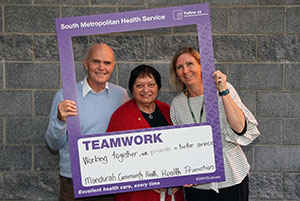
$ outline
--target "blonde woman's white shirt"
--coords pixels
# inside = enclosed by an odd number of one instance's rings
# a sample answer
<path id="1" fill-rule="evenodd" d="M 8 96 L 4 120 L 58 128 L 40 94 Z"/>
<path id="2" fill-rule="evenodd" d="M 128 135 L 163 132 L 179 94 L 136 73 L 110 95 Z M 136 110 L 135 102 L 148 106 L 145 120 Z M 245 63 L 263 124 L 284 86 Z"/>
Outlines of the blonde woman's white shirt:
<path id="1" fill-rule="evenodd" d="M 193 188 L 204 189 L 214 189 L 217 193 L 219 189 L 232 186 L 241 183 L 244 178 L 246 177 L 250 170 L 250 166 L 244 153 L 241 146 L 245 146 L 251 143 L 254 139 L 260 135 L 260 134 L 257 128 L 257 122 L 254 116 L 242 102 L 233 86 L 229 83 L 227 83 L 227 89 L 229 89 L 231 97 L 235 103 L 243 112 L 245 116 L 247 123 L 247 129 L 245 134 L 241 135 L 237 135 L 231 128 L 227 120 L 225 111 L 223 103 L 221 97 L 218 97 L 218 101 L 220 121 L 222 141 L 225 175 L 226 181 L 222 182 L 217 182 L 205 184 L 197 185 Z M 178 125 L 189 124 L 194 123 L 192 116 L 187 103 L 187 98 L 182 91 L 179 95 L 174 98 L 171 104 L 170 113 L 171 119 L 174 125 Z M 196 119 L 200 119 L 200 112 L 203 101 L 204 96 L 203 95 L 199 96 L 190 98 L 190 103 L 191 107 Z M 204 114 L 203 122 L 205 122 L 205 109 Z"/>

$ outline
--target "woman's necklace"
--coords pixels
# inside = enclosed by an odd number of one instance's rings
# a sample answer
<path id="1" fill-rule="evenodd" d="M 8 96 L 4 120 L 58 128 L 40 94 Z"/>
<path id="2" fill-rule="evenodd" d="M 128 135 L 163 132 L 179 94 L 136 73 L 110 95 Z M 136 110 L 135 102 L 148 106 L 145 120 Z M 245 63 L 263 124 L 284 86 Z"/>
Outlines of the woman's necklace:
<path id="1" fill-rule="evenodd" d="M 154 118 L 155 114 L 154 114 L 156 110 L 156 105 L 154 102 L 154 109 L 152 113 L 148 113 L 140 109 L 145 115 L 148 115 L 148 118 L 152 120 Z"/>
<path id="2" fill-rule="evenodd" d="M 152 114 L 148 114 L 149 119 L 153 119 L 153 115 Z"/>
<path id="3" fill-rule="evenodd" d="M 189 93 L 187 90 L 187 96 L 188 106 L 192 117 L 194 121 L 194 123 L 198 123 L 192 110 L 190 103 Z M 204 98 L 203 96 L 203 100 L 200 112 L 200 115 L 199 122 L 202 122 L 202 118 L 204 110 Z"/>
<path id="4" fill-rule="evenodd" d="M 150 113 L 146 113 L 141 110 L 140 110 L 142 113 L 145 119 L 149 120 L 150 121 L 155 121 L 156 119 L 158 110 L 156 106 L 155 109 L 152 113 L 148 114 Z"/>

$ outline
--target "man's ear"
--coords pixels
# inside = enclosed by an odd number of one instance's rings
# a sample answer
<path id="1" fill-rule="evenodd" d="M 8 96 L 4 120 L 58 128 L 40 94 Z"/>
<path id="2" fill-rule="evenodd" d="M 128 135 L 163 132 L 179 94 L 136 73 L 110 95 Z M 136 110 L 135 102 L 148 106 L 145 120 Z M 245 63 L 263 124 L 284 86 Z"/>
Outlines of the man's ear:
<path id="1" fill-rule="evenodd" d="M 86 58 L 83 59 L 83 64 L 85 69 L 88 70 L 88 62 Z"/>

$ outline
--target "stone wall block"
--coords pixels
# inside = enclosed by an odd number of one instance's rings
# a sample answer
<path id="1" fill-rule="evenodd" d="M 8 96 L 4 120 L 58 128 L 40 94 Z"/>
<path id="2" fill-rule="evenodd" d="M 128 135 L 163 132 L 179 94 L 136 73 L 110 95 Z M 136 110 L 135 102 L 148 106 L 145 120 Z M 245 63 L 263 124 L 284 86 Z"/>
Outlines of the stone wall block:
<path id="1" fill-rule="evenodd" d="M 231 64 L 229 67 L 229 71 L 228 75 L 230 78 L 230 80 L 233 85 L 236 89 L 266 89 L 264 90 L 271 89 L 282 89 L 283 87 L 283 65 L 279 64 Z"/>
<path id="2" fill-rule="evenodd" d="M 283 121 L 280 119 L 259 118 L 258 119 L 257 117 L 258 125 L 258 130 L 260 131 L 261 135 L 256 139 L 254 143 L 257 144 L 263 144 L 278 145 L 282 144 L 283 138 L 283 132 L 282 134 L 283 126 Z"/>
<path id="3" fill-rule="evenodd" d="M 0 3 L 9 4 L 32 4 L 32 0 L 0 0 Z"/>
<path id="4" fill-rule="evenodd" d="M 170 78 L 170 64 L 168 63 L 157 63 L 155 64 L 147 64 L 151 66 L 152 66 L 160 73 L 161 77 L 161 90 L 171 90 L 170 81 L 169 76 Z"/>
<path id="5" fill-rule="evenodd" d="M 284 162 L 282 150 L 281 146 L 256 146 L 255 153 L 255 170 L 258 171 L 272 171 L 279 172 L 283 170 Z"/>
<path id="6" fill-rule="evenodd" d="M 262 117 L 271 117 L 275 118 L 280 117 L 294 117 L 296 118 L 300 116 L 300 106 L 299 97 L 300 93 L 296 92 L 284 92 L 275 91 L 271 92 L 258 92 L 257 95 L 257 116 Z"/>
<path id="7" fill-rule="evenodd" d="M 91 4 L 108 5 L 114 5 L 131 6 L 133 5 L 138 6 L 145 6 L 145 2 L 144 1 L 136 0 L 113 0 L 115 1 L 107 0 L 91 0 Z"/>
<path id="8" fill-rule="evenodd" d="M 0 89 L 3 88 L 3 73 L 4 67 L 3 63 L 0 63 Z"/>
<path id="9" fill-rule="evenodd" d="M 250 190 L 249 196 L 250 198 L 271 199 L 277 199 L 282 200 L 283 198 L 283 175 L 278 173 L 251 173 L 250 177 L 249 178 L 249 192 Z"/>
<path id="10" fill-rule="evenodd" d="M 215 64 L 215 70 L 218 70 L 227 75 L 227 81 L 231 82 L 230 81 L 230 79 L 228 77 L 228 69 L 226 64 L 221 64 L 217 63 L 219 64 L 215 63 L 214 66 Z"/>
<path id="11" fill-rule="evenodd" d="M 87 71 L 84 66 L 82 61 L 80 62 L 75 63 L 75 67 L 76 81 L 78 82 L 84 79 L 88 72 Z M 114 75 L 116 70 L 116 65 L 114 71 L 112 74 L 110 80 L 111 82 L 111 80 Z"/>
<path id="12" fill-rule="evenodd" d="M 82 60 L 87 56 L 88 51 L 90 47 L 91 46 L 95 44 L 96 43 L 89 44 L 89 37 L 87 36 L 79 36 L 75 37 L 72 37 L 72 42 L 73 52 L 74 60 L 76 61 L 80 61 L 82 64 Z"/>
<path id="13" fill-rule="evenodd" d="M 285 108 L 286 94 L 282 92 L 258 92 L 257 95 L 257 116 L 262 117 L 283 117 L 285 116 L 285 112 L 284 110 Z"/>
<path id="14" fill-rule="evenodd" d="M 135 31 L 127 32 L 125 33 L 134 34 L 139 34 L 143 35 L 156 34 L 156 35 L 159 34 L 172 34 L 172 27 L 167 27 L 165 28 L 161 28 L 151 29 L 147 29 Z M 175 26 L 174 28 L 176 28 Z"/>
<path id="15" fill-rule="evenodd" d="M 278 35 L 272 35 L 258 36 L 258 59 L 259 61 L 268 62 L 299 62 L 300 60 L 300 35 L 291 34 L 287 35 L 283 35 L 282 34 Z"/>
<path id="16" fill-rule="evenodd" d="M 35 91 L 34 94 L 34 112 L 36 116 L 48 116 L 50 113 L 51 108 L 53 100 L 56 93 L 56 91 Z"/>
<path id="17" fill-rule="evenodd" d="M 255 107 L 256 101 L 256 95 L 255 91 L 245 90 L 237 90 L 238 93 L 240 98 L 245 106 L 251 111 L 253 115 L 256 115 L 256 111 Z"/>
<path id="18" fill-rule="evenodd" d="M 4 178 L 2 174 L 0 174 L 0 199 L 3 199 L 4 197 Z"/>
<path id="19" fill-rule="evenodd" d="M 44 6 L 46 7 L 34 6 L 6 6 L 4 10 L 5 10 L 5 14 L 6 18 L 5 23 L 6 31 L 9 32 L 55 32 L 55 18 L 59 18 L 59 7 L 52 7 Z"/>
<path id="20" fill-rule="evenodd" d="M 117 81 L 117 73 L 116 66 L 117 66 L 116 64 L 113 72 L 111 75 L 110 79 L 108 81 L 115 84 L 119 85 L 119 83 Z"/>
<path id="21" fill-rule="evenodd" d="M 4 119 L 0 118 L 0 145 L 3 145 L 3 120 Z"/>
<path id="22" fill-rule="evenodd" d="M 300 129 L 300 119 L 286 119 L 284 125 L 284 134 L 285 132 L 284 139 L 284 143 L 287 144 L 295 144 L 300 145 L 300 137 L 299 133 Z"/>
<path id="23" fill-rule="evenodd" d="M 32 114 L 32 92 L 30 91 L 12 90 L 14 91 L 6 90 L 4 91 L 0 91 L 0 116 L 12 116 L 17 115 L 28 116 Z"/>
<path id="24" fill-rule="evenodd" d="M 71 5 L 87 5 L 89 2 L 86 0 L 34 0 L 34 3 L 37 4 L 47 4 L 47 5 L 51 4 L 56 5 L 61 5 L 59 4 L 64 5 L 66 4 Z"/>
<path id="25" fill-rule="evenodd" d="M 34 55 L 36 60 L 42 60 L 40 61 L 47 60 L 51 60 L 58 61 L 59 59 L 58 52 L 57 39 L 56 35 L 37 35 L 35 36 L 34 37 Z"/>
<path id="26" fill-rule="evenodd" d="M 118 84 L 123 87 L 123 88 L 128 89 L 128 86 L 130 74 L 133 69 L 137 66 L 141 64 L 137 63 L 119 63 L 118 66 Z"/>
<path id="27" fill-rule="evenodd" d="M 172 100 L 173 100 L 174 97 L 180 93 L 181 92 L 175 91 L 160 91 L 160 92 L 157 99 L 170 105 Z"/>
<path id="28" fill-rule="evenodd" d="M 286 200 L 300 200 L 300 174 L 298 173 L 287 173 L 289 174 L 285 174 L 284 187 L 285 187 L 284 196 Z"/>
<path id="29" fill-rule="evenodd" d="M 105 35 L 91 36 L 90 41 L 91 44 L 100 43 L 100 42 L 105 43 L 109 46 L 114 50 L 115 54 L 116 61 L 120 62 L 121 61 L 130 61 L 134 62 L 143 61 L 144 59 L 144 37 L 139 35 L 127 35 L 123 34 L 121 35 L 116 35 L 112 36 Z"/>
<path id="30" fill-rule="evenodd" d="M 119 78 L 118 76 L 119 84 L 119 85 L 127 89 L 128 87 L 129 80 L 131 71 L 136 67 L 142 64 L 138 63 L 135 63 L 137 64 L 131 63 L 121 63 L 123 64 L 118 64 L 118 70 Z M 145 63 L 143 64 L 151 66 L 153 67 L 160 73 L 161 77 L 161 89 L 159 90 L 168 90 L 170 89 L 169 76 L 170 72 L 169 68 L 169 64 L 157 63 Z"/>
<path id="31" fill-rule="evenodd" d="M 299 74 L 300 76 L 300 64 L 287 64 L 286 69 L 286 88 L 292 90 L 300 89 L 300 80 L 298 76 Z"/>
<path id="32" fill-rule="evenodd" d="M 49 149 L 46 145 L 42 145 L 40 146 L 35 146 L 34 149 L 34 160 L 35 170 L 42 171 L 48 171 L 59 170 L 58 165 L 59 167 L 59 156 L 58 151 L 53 151 Z"/>
<path id="33" fill-rule="evenodd" d="M 32 144 L 38 144 L 45 143 L 45 138 L 44 136 L 47 129 L 48 123 L 48 118 L 7 118 L 6 122 L 7 138 L 7 140 L 6 138 L 8 144 L 17 144 L 21 145 Z"/>
<path id="34" fill-rule="evenodd" d="M 215 61 L 220 62 L 241 62 L 239 61 L 248 62 L 254 62 L 256 59 L 256 38 L 253 36 L 243 36 L 223 35 L 215 35 L 217 36 L 213 36 L 213 44 Z"/>
<path id="35" fill-rule="evenodd" d="M 300 93 L 296 92 L 290 92 L 292 93 L 287 93 L 285 97 L 285 113 L 285 117 L 292 117 L 299 118 L 300 116 L 300 102 L 298 98 L 299 98 Z"/>
<path id="36" fill-rule="evenodd" d="M 52 88 L 56 89 L 60 87 L 60 74 L 59 67 L 58 63 L 8 63 L 6 66 L 6 76 L 7 82 L 6 87 L 10 89 L 19 88 L 28 88 L 32 89 L 36 88 L 41 89 L 52 89 Z"/>
<path id="37" fill-rule="evenodd" d="M 141 10 L 147 9 L 146 6 L 138 6 L 140 7 L 133 6 L 129 7 L 131 6 L 127 7 L 128 6 L 124 7 L 118 7 L 118 12 L 127 12 Z"/>
<path id="38" fill-rule="evenodd" d="M 228 24 L 228 9 L 224 8 L 210 8 L 210 15 L 211 25 L 212 33 L 226 33 L 229 31 L 227 30 Z"/>
<path id="39" fill-rule="evenodd" d="M 0 9 L 0 32 L 3 32 L 2 21 L 2 9 Z"/>
<path id="40" fill-rule="evenodd" d="M 152 6 L 157 7 L 163 7 L 170 6 L 183 5 L 196 4 L 201 2 L 198 0 L 171 0 L 173 1 L 165 0 L 149 0 L 147 1 L 149 6 L 152 7 Z"/>
<path id="41" fill-rule="evenodd" d="M 185 25 L 183 26 L 177 26 L 173 27 L 173 32 L 175 33 L 179 33 L 194 34 L 194 35 L 198 34 L 197 27 L 197 25 Z"/>
<path id="42" fill-rule="evenodd" d="M 300 2 L 297 0 L 286 0 L 286 5 L 300 5 Z"/>
<path id="43" fill-rule="evenodd" d="M 33 41 L 32 36 L 28 35 L 20 34 L 0 34 L 0 60 L 4 61 L 7 60 L 11 61 L 22 60 L 29 61 L 33 59 L 33 47 L 32 49 Z"/>
<path id="44" fill-rule="evenodd" d="M 194 47 L 192 48 L 198 49 L 198 45 L 199 46 L 197 37 L 193 35 L 186 35 L 184 36 L 150 36 L 146 38 L 146 59 L 150 61 L 156 61 L 154 60 L 163 61 L 170 61 L 177 50 L 182 47 L 187 46 Z"/>
<path id="45" fill-rule="evenodd" d="M 75 6 L 77 7 L 63 7 L 62 10 L 62 16 L 65 17 L 83 16 L 92 15 L 97 15 L 107 13 L 114 13 L 116 12 L 116 8 L 108 7 L 95 7 L 97 6 L 89 7 L 79 7 Z"/>
<path id="46" fill-rule="evenodd" d="M 253 146 L 249 145 L 247 146 L 243 146 L 242 149 L 244 152 L 250 166 L 250 171 L 252 171 L 254 167 L 253 164 L 253 153 L 254 149 Z"/>
<path id="47" fill-rule="evenodd" d="M 300 8 L 298 7 L 290 7 L 292 8 L 287 8 L 287 32 L 298 33 L 300 32 Z M 300 3 L 299 4 L 300 6 Z"/>
<path id="48" fill-rule="evenodd" d="M 284 30 L 285 8 L 231 8 L 229 17 L 230 15 L 229 31 L 233 33 L 282 33 Z"/>
<path id="49" fill-rule="evenodd" d="M 6 199 L 13 199 L 17 200 L 22 199 L 35 200 L 40 201 L 47 200 L 52 197 L 57 199 L 59 190 L 59 181 L 57 173 L 17 173 L 13 174 L 5 174 L 6 186 Z"/>
<path id="50" fill-rule="evenodd" d="M 277 1 L 269 0 L 259 0 L 259 5 L 284 5 L 286 1 L 287 0 L 275 0 Z"/>
<path id="51" fill-rule="evenodd" d="M 281 146 L 277 145 L 279 146 L 256 146 L 255 153 L 255 170 L 258 171 L 267 171 L 280 172 L 284 171 L 285 172 L 291 172 L 299 171 L 300 169 L 300 160 L 298 156 L 300 153 L 300 147 L 298 146 Z"/>
<path id="52" fill-rule="evenodd" d="M 211 7 L 212 6 L 217 6 L 230 5 L 235 6 L 240 5 L 247 6 L 256 5 L 257 3 L 257 1 L 255 0 L 202 0 L 204 4 L 205 3 L 209 3 Z"/>
<path id="53" fill-rule="evenodd" d="M 3 171 L 20 171 L 30 170 L 32 167 L 31 160 L 32 162 L 32 150 L 30 146 L 1 146 L 0 148 L 0 152 L 1 160 L 4 161 L 0 163 L 0 170 Z"/>

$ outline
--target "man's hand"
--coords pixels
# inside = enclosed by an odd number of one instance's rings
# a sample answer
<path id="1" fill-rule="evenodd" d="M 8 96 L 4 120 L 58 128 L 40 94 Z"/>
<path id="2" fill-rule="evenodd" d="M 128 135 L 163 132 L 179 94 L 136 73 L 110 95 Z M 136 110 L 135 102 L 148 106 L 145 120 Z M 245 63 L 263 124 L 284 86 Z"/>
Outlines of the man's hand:
<path id="1" fill-rule="evenodd" d="M 57 114 L 58 119 L 59 119 L 64 122 L 66 122 L 67 117 L 70 116 L 76 116 L 77 114 L 77 107 L 75 106 L 75 102 L 70 100 L 65 100 L 61 102 L 58 105 L 58 116 Z"/>

